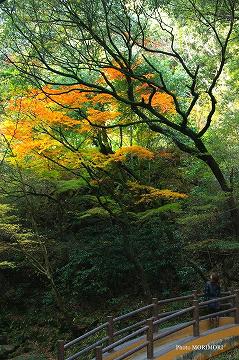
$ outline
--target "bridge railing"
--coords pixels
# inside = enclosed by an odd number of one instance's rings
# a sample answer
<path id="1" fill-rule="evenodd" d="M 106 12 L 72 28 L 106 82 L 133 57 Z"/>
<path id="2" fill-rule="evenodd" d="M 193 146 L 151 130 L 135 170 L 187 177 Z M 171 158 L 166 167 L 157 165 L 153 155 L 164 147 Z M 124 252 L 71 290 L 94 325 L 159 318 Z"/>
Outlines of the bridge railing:
<path id="1" fill-rule="evenodd" d="M 202 294 L 198 294 L 195 290 L 191 294 L 184 296 L 160 300 L 153 298 L 153 303 L 115 318 L 112 316 L 107 316 L 107 322 L 79 337 L 69 342 L 58 340 L 58 349 L 57 360 L 68 360 L 81 359 L 85 359 L 87 353 L 94 351 L 96 360 L 102 360 L 105 353 L 109 353 L 119 346 L 135 338 L 139 338 L 140 343 L 132 349 L 115 358 L 115 360 L 121 360 L 126 359 L 143 348 L 147 348 L 147 359 L 153 358 L 154 348 L 154 342 L 165 337 L 188 327 L 193 326 L 193 336 L 200 336 L 199 325 L 200 321 L 205 319 L 230 313 L 234 313 L 235 323 L 239 324 L 239 291 L 227 296 L 228 292 L 224 293 L 226 296 L 206 301 L 198 302 Z M 230 308 L 210 314 L 200 316 L 200 309 L 208 306 L 208 304 L 220 301 L 220 304 L 230 299 L 233 303 L 223 304 Z M 192 313 L 191 320 L 163 332 L 158 332 L 159 324 L 164 324 L 181 316 L 190 314 Z M 100 336 L 104 332 L 105 336 L 71 355 L 72 356 L 66 357 L 66 353 L 68 349 L 80 344 L 84 341 L 97 335 Z M 179 309 L 171 311 L 162 312 L 162 307 L 168 304 L 180 301 L 191 301 L 193 305 L 183 309 Z M 147 316 L 133 324 L 127 326 L 117 331 L 116 325 L 121 322 L 129 319 L 138 315 L 143 316 L 143 312 L 147 312 Z M 127 334 L 122 337 L 125 332 Z"/>

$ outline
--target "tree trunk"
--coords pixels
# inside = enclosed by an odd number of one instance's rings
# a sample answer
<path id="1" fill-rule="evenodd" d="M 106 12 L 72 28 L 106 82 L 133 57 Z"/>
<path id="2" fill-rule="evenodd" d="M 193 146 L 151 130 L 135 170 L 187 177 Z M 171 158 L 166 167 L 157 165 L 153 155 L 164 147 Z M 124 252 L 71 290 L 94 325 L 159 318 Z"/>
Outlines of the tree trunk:
<path id="1" fill-rule="evenodd" d="M 56 286 L 54 281 L 52 277 L 48 277 L 51 287 L 56 303 L 56 304 L 61 316 L 61 319 L 63 319 L 63 321 L 68 328 L 71 329 L 73 328 L 73 318 L 66 309 L 63 299 Z"/>
<path id="2" fill-rule="evenodd" d="M 140 285 L 141 285 L 143 292 L 143 294 L 146 300 L 152 300 L 152 296 L 148 282 L 147 277 L 145 273 L 144 269 L 142 265 L 135 255 L 130 252 L 131 251 L 126 251 L 124 255 L 127 257 L 130 262 L 134 265 L 136 272 L 140 279 L 141 283 Z"/>
<path id="3" fill-rule="evenodd" d="M 234 231 L 236 237 L 239 237 L 239 212 L 238 205 L 234 197 L 232 191 L 230 195 L 227 202 L 230 210 L 231 219 Z"/>
<path id="4" fill-rule="evenodd" d="M 201 269 L 199 265 L 197 265 L 197 263 L 191 259 L 187 257 L 186 257 L 187 258 L 185 259 L 187 263 L 188 261 L 188 263 L 201 278 L 204 281 L 202 282 L 206 282 L 208 280 L 207 276 Z"/>
<path id="5" fill-rule="evenodd" d="M 206 154 L 201 157 L 201 158 L 209 167 L 213 173 L 220 186 L 222 190 L 228 197 L 226 201 L 228 207 L 230 212 L 231 220 L 232 225 L 235 236 L 238 237 L 239 235 L 239 209 L 233 194 L 233 190 L 229 185 L 226 179 L 219 166 L 219 165 L 211 155 Z"/>
<path id="6" fill-rule="evenodd" d="M 230 185 L 230 179 L 227 181 L 219 165 L 212 155 L 208 151 L 201 139 L 197 138 L 193 138 L 195 144 L 200 153 L 197 157 L 203 161 L 210 169 L 214 175 L 220 186 L 223 192 L 228 195 L 227 201 L 226 202 L 230 212 L 231 220 L 232 225 L 235 236 L 238 237 L 239 235 L 239 210 L 238 205 L 234 197 L 233 193 L 233 189 Z"/>
<path id="7" fill-rule="evenodd" d="M 195 148 L 191 147 L 175 138 L 175 137 L 162 127 L 154 124 L 150 124 L 150 129 L 154 131 L 162 134 L 172 139 L 177 147 L 184 152 L 189 154 L 194 157 L 196 157 L 201 160 L 209 167 L 220 186 L 222 191 L 228 195 L 227 206 L 229 209 L 231 217 L 231 221 L 234 233 L 236 237 L 239 237 L 239 211 L 237 203 L 233 195 L 233 190 L 231 181 L 226 179 L 218 163 L 214 158 L 209 152 L 201 138 L 193 131 L 188 128 L 180 132 L 188 137 L 194 142 Z"/>

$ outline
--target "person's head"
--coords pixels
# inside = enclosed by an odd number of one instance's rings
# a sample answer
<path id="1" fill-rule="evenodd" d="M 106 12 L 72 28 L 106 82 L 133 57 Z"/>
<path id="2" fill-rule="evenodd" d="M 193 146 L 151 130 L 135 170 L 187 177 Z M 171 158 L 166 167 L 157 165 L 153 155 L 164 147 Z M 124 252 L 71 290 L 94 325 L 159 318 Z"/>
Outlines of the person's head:
<path id="1" fill-rule="evenodd" d="M 214 272 L 210 274 L 210 278 L 211 282 L 218 283 L 219 283 L 220 278 L 219 277 L 218 273 Z"/>

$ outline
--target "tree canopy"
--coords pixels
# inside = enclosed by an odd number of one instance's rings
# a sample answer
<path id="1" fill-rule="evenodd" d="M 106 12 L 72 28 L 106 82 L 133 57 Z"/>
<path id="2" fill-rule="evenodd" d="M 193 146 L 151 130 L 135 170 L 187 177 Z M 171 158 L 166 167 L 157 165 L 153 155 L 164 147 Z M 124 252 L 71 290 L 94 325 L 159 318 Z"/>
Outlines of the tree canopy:
<path id="1" fill-rule="evenodd" d="M 27 270 L 31 273 L 31 284 L 41 283 L 41 303 L 48 302 L 60 309 L 67 324 L 73 324 L 75 316 L 66 299 L 73 293 L 72 302 L 94 302 L 94 297 L 101 296 L 108 301 L 116 301 L 120 295 L 149 297 L 154 294 L 164 294 L 188 290 L 197 280 L 200 287 L 210 269 L 219 271 L 225 283 L 238 281 L 238 243 L 239 227 L 238 192 L 238 41 L 238 5 L 236 0 L 221 0 L 204 2 L 200 0 L 164 0 L 122 1 L 109 0 L 48 0 L 48 2 L 10 0 L 1 2 L 1 119 L 1 175 L 0 274 L 6 278 L 15 273 L 22 274 Z M 24 288 L 24 280 L 20 279 L 20 289 Z"/>

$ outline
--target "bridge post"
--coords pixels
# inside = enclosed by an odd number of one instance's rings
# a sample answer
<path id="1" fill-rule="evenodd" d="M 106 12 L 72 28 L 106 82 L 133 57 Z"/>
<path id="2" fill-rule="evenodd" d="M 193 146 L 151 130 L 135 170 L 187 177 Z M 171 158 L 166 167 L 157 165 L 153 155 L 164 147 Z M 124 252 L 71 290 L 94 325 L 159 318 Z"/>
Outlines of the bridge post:
<path id="1" fill-rule="evenodd" d="M 154 298 L 152 299 L 153 305 L 152 312 L 152 316 L 156 321 L 159 317 L 159 309 L 158 298 Z M 158 329 L 159 325 L 154 325 L 154 332 L 158 332 Z"/>
<path id="2" fill-rule="evenodd" d="M 103 356 L 102 355 L 102 346 L 98 346 L 95 348 L 95 352 L 96 360 L 102 360 Z"/>
<path id="3" fill-rule="evenodd" d="M 147 333 L 147 339 L 148 343 L 147 348 L 147 359 L 152 360 L 154 357 L 154 353 L 153 332 L 153 318 L 149 318 L 151 319 L 147 319 L 146 324 L 148 326 Z"/>
<path id="4" fill-rule="evenodd" d="M 114 341 L 114 333 L 113 320 L 113 316 L 107 316 L 108 323 L 107 326 L 108 343 L 108 345 L 111 345 Z M 110 350 L 108 351 L 111 352 L 114 350 L 112 349 Z"/>
<path id="5" fill-rule="evenodd" d="M 64 342 L 65 344 L 64 340 L 58 340 L 57 343 L 57 360 L 64 360 Z"/>
<path id="6" fill-rule="evenodd" d="M 235 324 L 239 324 L 239 290 L 235 290 L 235 309 L 236 307 L 235 314 Z"/>
<path id="7" fill-rule="evenodd" d="M 196 337 L 200 335 L 199 322 L 199 301 L 197 300 L 193 300 L 194 311 L 193 312 L 193 319 L 195 322 L 193 325 L 193 336 Z"/>
<path id="8" fill-rule="evenodd" d="M 193 300 L 197 300 L 198 298 L 198 294 L 197 290 L 192 290 L 192 292 Z"/>

